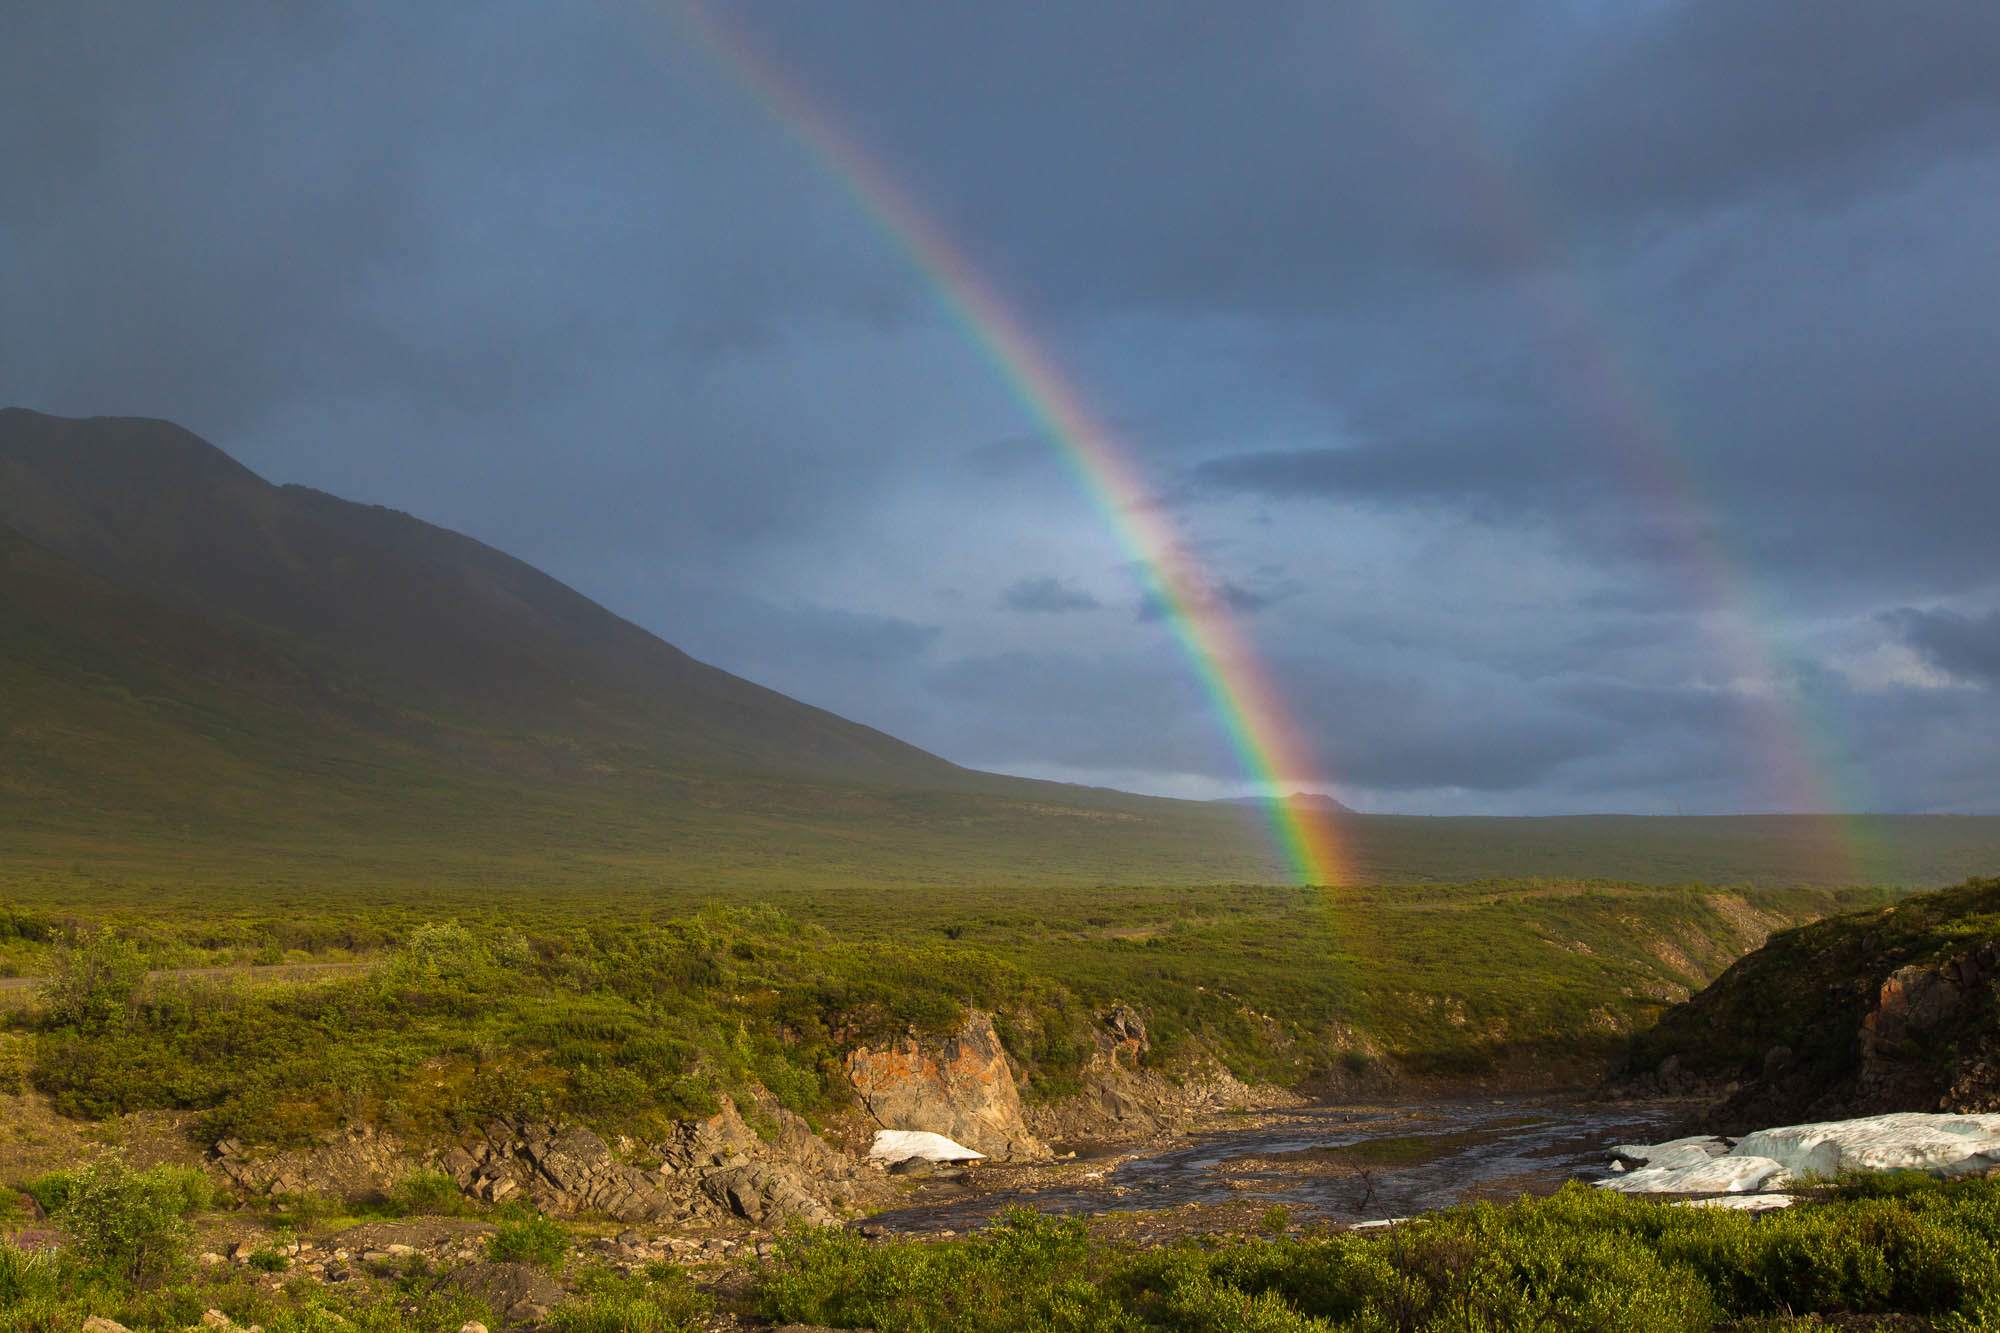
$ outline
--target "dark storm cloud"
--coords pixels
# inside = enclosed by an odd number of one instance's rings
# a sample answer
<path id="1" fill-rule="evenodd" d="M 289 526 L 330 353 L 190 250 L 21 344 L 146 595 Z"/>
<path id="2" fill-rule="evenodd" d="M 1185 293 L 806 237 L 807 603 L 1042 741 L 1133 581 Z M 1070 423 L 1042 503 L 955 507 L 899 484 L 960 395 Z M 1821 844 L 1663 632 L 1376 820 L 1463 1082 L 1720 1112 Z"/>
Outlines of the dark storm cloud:
<path id="1" fill-rule="evenodd" d="M 1706 224 L 1696 234 L 1642 246 L 1614 271 L 1486 288 L 1445 312 L 1414 308 L 1372 353 L 1339 337 L 1326 343 L 1328 391 L 1348 403 L 1351 426 L 1337 444 L 1232 452 L 1194 466 L 1194 491 L 1449 509 L 1493 520 L 1554 527 L 1596 558 L 1607 552 L 1649 563 L 1680 563 L 1717 544 L 1816 599 L 1833 590 L 1879 598 L 1970 590 L 2000 561 L 2000 536 L 1981 515 L 2000 476 L 2000 452 L 1991 447 L 2000 389 L 1980 353 L 2000 332 L 2000 276 L 1981 257 L 2000 218 L 2000 155 L 1946 162 L 1896 197 L 1871 199 L 1835 216 L 1749 212 Z M 1428 352 L 1434 375 L 1455 386 L 1447 408 L 1402 384 L 1403 369 Z M 1576 314 L 1576 307 L 1611 295 L 1650 318 L 1644 327 Z"/>
<path id="2" fill-rule="evenodd" d="M 0 317 L 0 387 L 54 411 L 152 411 L 219 433 L 236 433 L 300 399 L 386 394 L 410 413 L 504 412 L 577 391 L 606 357 L 656 357 L 675 367 L 792 337 L 801 309 L 879 324 L 907 313 L 913 285 L 886 257 L 855 256 L 838 238 L 858 225 L 842 201 L 798 190 L 805 164 L 752 132 L 745 111 L 704 95 L 700 65 L 662 39 L 661 19 L 597 6 L 522 9 L 510 19 L 424 7 L 177 5 L 164 10 L 85 3 L 31 9 L 0 52 L 1 220 L 13 250 L 8 317 Z"/>
<path id="3" fill-rule="evenodd" d="M 2000 106 L 2000 10 L 1982 0 L 1917 0 L 1909 5 L 1827 5 L 1814 0 L 1694 0 L 1644 8 L 1601 24 L 1546 97 L 1545 158 L 1552 185 L 1566 197 L 1615 215 L 1709 207 L 1747 197 L 1794 193 L 1821 205 L 1893 182 L 1917 158 L 1990 146 Z"/>
<path id="4" fill-rule="evenodd" d="M 1607 479 L 1590 471 L 1587 458 L 1526 438 L 1471 435 L 1391 444 L 1369 442 L 1346 447 L 1257 452 L 1208 460 L 1195 467 L 1195 481 L 1206 490 L 1248 492 L 1274 499 L 1318 497 L 1383 505 L 1486 503 L 1513 514 L 1559 501 L 1574 502 L 1580 491 L 1605 489 Z"/>
<path id="5" fill-rule="evenodd" d="M 1037 576 L 1023 579 L 1009 586 L 1002 594 L 1000 601 L 1003 610 L 1027 613 L 1062 613 L 1096 609 L 1099 605 L 1097 599 L 1086 591 L 1068 586 L 1052 576 Z"/>
<path id="6" fill-rule="evenodd" d="M 1889 623 L 1900 629 L 1911 646 L 1927 661 L 1940 670 L 1967 681 L 2000 686 L 2000 612 L 1990 612 L 1983 616 L 1967 616 L 1951 612 L 1906 609 L 1887 616 Z"/>
<path id="7" fill-rule="evenodd" d="M 1637 5 L 1401 0 L 1162 6 L 1143 0 L 1035 0 L 1004 6 L 716 2 L 715 9 L 865 151 L 1016 311 L 1206 573 L 1211 609 L 1238 617 L 1331 773 L 1376 809 L 1763 808 L 1770 798 L 1742 739 L 1778 700 L 1823 715 L 1886 809 L 1994 806 L 2000 690 L 1948 685 L 1997 679 L 1992 617 L 1896 608 L 1993 605 L 2000 481 L 2000 264 L 2000 9 L 1982 0 L 1830 5 L 1813 0 L 1667 0 Z M 662 7 L 613 1 L 488 6 L 0 3 L 0 404 L 175 417 L 271 475 L 418 512 L 519 554 L 709 660 L 966 761 L 1240 784 L 1244 776 L 1159 614 L 1080 616 L 1131 573 L 1049 437 L 883 228 Z M 1773 681 L 1747 680 L 1717 621 L 1754 591 Z"/>

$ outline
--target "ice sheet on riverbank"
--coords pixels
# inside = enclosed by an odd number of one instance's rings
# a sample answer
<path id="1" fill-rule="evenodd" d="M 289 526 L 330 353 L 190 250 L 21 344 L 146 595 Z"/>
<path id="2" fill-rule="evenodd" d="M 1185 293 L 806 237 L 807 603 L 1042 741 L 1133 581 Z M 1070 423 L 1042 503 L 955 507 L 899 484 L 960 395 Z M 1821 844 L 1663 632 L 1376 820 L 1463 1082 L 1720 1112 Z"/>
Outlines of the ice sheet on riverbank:
<path id="1" fill-rule="evenodd" d="M 986 1155 L 962 1145 L 941 1134 L 924 1131 L 896 1130 L 878 1130 L 874 1137 L 868 1156 L 894 1163 L 916 1158 L 937 1162 L 959 1162 L 981 1160 Z"/>
<path id="2" fill-rule="evenodd" d="M 1692 1138 L 1656 1145 L 1621 1145 L 1611 1151 L 1613 1168 L 1634 1167 L 1597 1183 L 1601 1187 L 1631 1193 L 1737 1194 L 1776 1189 L 1801 1174 L 1828 1176 L 1854 1171 L 1920 1170 L 1939 1176 L 1980 1175 L 2000 1167 L 2000 1115 L 1899 1113 L 1841 1121 L 1819 1122 L 1760 1130 L 1730 1145 L 1725 1140 Z"/>

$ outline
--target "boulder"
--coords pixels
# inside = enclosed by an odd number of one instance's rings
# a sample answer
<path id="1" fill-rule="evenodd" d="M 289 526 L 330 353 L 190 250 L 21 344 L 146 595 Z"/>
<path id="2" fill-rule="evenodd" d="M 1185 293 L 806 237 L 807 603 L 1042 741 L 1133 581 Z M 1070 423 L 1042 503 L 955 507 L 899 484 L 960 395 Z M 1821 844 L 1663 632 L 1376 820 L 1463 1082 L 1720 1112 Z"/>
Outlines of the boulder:
<path id="1" fill-rule="evenodd" d="M 956 1034 L 938 1040 L 909 1033 L 880 1049 L 858 1048 L 848 1054 L 845 1069 L 858 1101 L 879 1127 L 930 1131 L 970 1146 L 982 1154 L 1005 1160 L 1047 1160 L 1051 1154 L 1023 1123 L 1019 1092 L 1005 1053 L 988 1015 L 974 1011 Z"/>
<path id="2" fill-rule="evenodd" d="M 797 1172 L 767 1163 L 750 1162 L 717 1168 L 703 1174 L 702 1189 L 711 1198 L 741 1218 L 775 1229 L 796 1220 L 810 1226 L 833 1225 L 837 1220 L 825 1204 L 813 1195 Z"/>

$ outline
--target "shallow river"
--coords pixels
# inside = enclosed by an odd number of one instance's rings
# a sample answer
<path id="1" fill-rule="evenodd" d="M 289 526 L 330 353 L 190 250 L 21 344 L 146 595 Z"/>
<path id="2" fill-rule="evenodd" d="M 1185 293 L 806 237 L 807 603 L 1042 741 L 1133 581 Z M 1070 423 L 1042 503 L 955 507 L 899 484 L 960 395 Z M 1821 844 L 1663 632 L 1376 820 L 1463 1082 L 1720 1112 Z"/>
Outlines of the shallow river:
<path id="1" fill-rule="evenodd" d="M 1423 1212 L 1474 1199 L 1508 1200 L 1522 1193 L 1548 1194 L 1570 1178 L 1602 1176 L 1606 1145 L 1659 1140 L 1679 1107 L 1648 1104 L 1586 1104 L 1558 1098 L 1518 1096 L 1379 1105 L 1319 1106 L 1246 1115 L 1240 1128 L 1214 1124 L 1174 1146 L 1145 1155 L 1068 1162 L 1032 1173 L 1008 1172 L 1010 1184 L 988 1189 L 976 1167 L 964 1183 L 919 1183 L 909 1207 L 873 1216 L 869 1222 L 892 1231 L 931 1232 L 974 1228 L 1007 1206 L 1023 1203 L 1043 1212 L 1106 1214 L 1147 1210 L 1284 1205 L 1292 1220 L 1346 1224 Z"/>

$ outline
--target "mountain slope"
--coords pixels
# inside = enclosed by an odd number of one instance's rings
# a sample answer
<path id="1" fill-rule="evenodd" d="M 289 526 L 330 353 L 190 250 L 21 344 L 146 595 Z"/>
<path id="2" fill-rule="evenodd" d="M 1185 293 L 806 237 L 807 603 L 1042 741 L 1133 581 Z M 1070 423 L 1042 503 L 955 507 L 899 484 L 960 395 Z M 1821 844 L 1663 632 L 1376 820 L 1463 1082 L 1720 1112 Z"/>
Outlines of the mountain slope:
<path id="1" fill-rule="evenodd" d="M 672 768 L 950 784 L 972 776 L 918 748 L 706 666 L 512 557 L 399 512 L 347 502 L 306 488 L 272 486 L 189 432 L 164 422 L 130 419 L 70 421 L 10 408 L 0 412 L 0 524 L 108 580 L 177 607 L 231 619 L 287 641 L 298 653 L 381 698 L 412 727 L 423 721 L 480 731 L 547 733 L 602 743 L 598 761 L 613 764 L 616 746 L 637 746 Z"/>
<path id="2" fill-rule="evenodd" d="M 0 410 L 0 886 L 72 873 L 131 882 L 439 884 L 786 883 L 1269 880 L 1282 868 L 1255 819 L 1194 804 L 980 773 L 698 662 L 510 556 L 403 514 L 263 481 L 197 437 L 161 421 L 71 420 Z"/>

